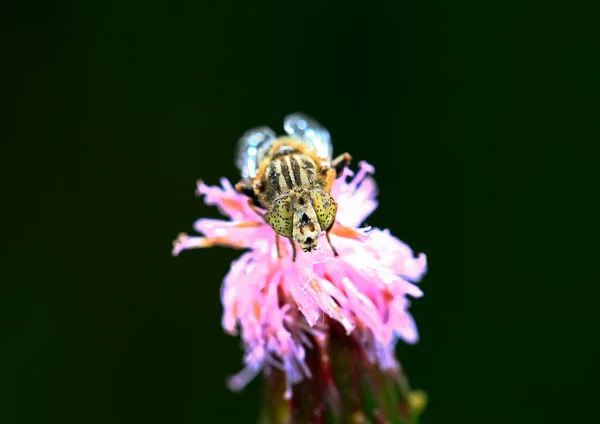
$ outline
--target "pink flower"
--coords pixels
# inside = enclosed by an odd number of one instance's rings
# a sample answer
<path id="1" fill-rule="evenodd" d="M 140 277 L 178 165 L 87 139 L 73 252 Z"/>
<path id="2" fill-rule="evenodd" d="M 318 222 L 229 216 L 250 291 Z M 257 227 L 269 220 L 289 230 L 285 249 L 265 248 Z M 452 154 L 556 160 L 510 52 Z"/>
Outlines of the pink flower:
<path id="1" fill-rule="evenodd" d="M 336 221 L 330 233 L 332 242 L 340 255 L 335 257 L 323 234 L 319 243 L 319 249 L 309 253 L 299 251 L 296 262 L 292 262 L 291 246 L 283 239 L 279 244 L 283 258 L 277 256 L 274 230 L 248 206 L 248 198 L 236 192 L 230 182 L 223 178 L 220 187 L 210 187 L 199 181 L 197 191 L 208 205 L 215 205 L 230 220 L 200 219 L 193 226 L 203 237 L 192 237 L 182 234 L 174 243 L 173 255 L 190 248 L 224 245 L 248 250 L 233 264 L 223 283 L 221 297 L 224 308 L 222 324 L 226 331 L 234 335 L 240 331 L 246 350 L 244 359 L 245 368 L 229 380 L 231 390 L 240 390 L 264 368 L 275 367 L 285 370 L 287 383 L 286 397 L 291 396 L 292 385 L 312 375 L 305 361 L 306 350 L 312 347 L 307 334 L 318 338 L 323 335 L 325 314 L 342 325 L 348 334 L 354 334 L 363 344 L 370 360 L 382 369 L 395 369 L 399 366 L 395 358 L 394 349 L 398 338 L 412 344 L 418 340 L 418 333 L 412 317 L 407 310 L 410 304 L 407 295 L 418 298 L 424 293 L 415 285 L 426 271 L 426 256 L 422 254 L 415 258 L 410 248 L 385 230 L 359 227 L 377 206 L 375 181 L 369 176 L 375 169 L 363 161 L 356 176 L 349 170 L 335 182 L 331 194 L 339 205 Z"/>

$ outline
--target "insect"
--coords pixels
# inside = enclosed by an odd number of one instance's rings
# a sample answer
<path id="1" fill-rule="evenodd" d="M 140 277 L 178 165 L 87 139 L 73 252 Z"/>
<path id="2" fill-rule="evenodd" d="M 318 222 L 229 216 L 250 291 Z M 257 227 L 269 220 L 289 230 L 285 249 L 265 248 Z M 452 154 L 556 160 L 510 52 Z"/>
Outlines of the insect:
<path id="1" fill-rule="evenodd" d="M 250 206 L 276 231 L 276 247 L 279 255 L 279 235 L 289 239 L 292 247 L 292 261 L 296 260 L 296 242 L 305 253 L 317 248 L 319 235 L 324 231 L 335 256 L 339 255 L 329 239 L 329 232 L 333 225 L 337 211 L 337 205 L 330 192 L 334 180 L 341 175 L 344 168 L 350 164 L 351 156 L 345 153 L 332 160 L 332 147 L 330 134 L 325 128 L 308 116 L 298 113 L 293 113 L 284 117 L 284 129 L 287 135 L 279 137 L 268 127 L 260 127 L 249 130 L 239 140 L 236 164 L 241 171 L 242 179 L 234 186 L 238 192 L 248 196 Z M 259 209 L 267 210 L 264 215 Z"/>

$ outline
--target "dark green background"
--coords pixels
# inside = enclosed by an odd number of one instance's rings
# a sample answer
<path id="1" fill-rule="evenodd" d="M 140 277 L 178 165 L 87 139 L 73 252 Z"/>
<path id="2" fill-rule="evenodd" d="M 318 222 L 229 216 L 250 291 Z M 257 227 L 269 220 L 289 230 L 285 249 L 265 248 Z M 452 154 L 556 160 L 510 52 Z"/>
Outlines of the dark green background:
<path id="1" fill-rule="evenodd" d="M 235 180 L 234 145 L 242 131 L 264 123 L 280 131 L 283 115 L 298 110 L 311 114 L 331 129 L 337 152 L 347 151 L 375 165 L 381 204 L 368 224 L 389 228 L 416 251 L 427 253 L 431 270 L 422 283 L 426 295 L 412 306 L 423 340 L 414 347 L 399 345 L 399 355 L 415 387 L 426 389 L 431 399 L 422 423 L 583 423 L 596 402 L 596 373 L 600 359 L 597 308 L 600 281 L 599 138 L 600 53 L 596 41 L 597 14 L 571 3 L 503 1 L 373 1 L 354 6 L 351 2 L 301 1 L 244 2 L 192 0 L 176 2 L 19 2 L 3 7 L 1 125 L 5 221 L 3 267 L 0 302 L 0 423 L 252 423 L 257 413 L 258 381 L 241 394 L 231 394 L 224 386 L 225 377 L 241 368 L 240 341 L 222 333 L 219 286 L 237 252 L 224 249 L 187 252 L 175 260 L 170 254 L 172 240 L 201 216 L 218 216 L 193 195 L 197 177 L 216 184 L 220 175 Z"/>

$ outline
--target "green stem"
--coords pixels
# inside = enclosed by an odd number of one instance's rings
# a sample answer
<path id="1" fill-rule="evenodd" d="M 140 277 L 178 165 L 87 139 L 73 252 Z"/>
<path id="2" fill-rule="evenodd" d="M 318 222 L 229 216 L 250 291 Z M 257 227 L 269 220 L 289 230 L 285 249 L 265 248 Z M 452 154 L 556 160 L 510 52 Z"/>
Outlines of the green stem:
<path id="1" fill-rule="evenodd" d="M 340 325 L 334 322 L 329 322 L 328 333 L 321 339 L 312 338 L 313 349 L 307 349 L 306 360 L 313 376 L 293 386 L 292 399 L 284 400 L 285 376 L 281 370 L 272 369 L 264 377 L 262 408 L 259 424 L 416 424 L 426 401 L 424 393 L 411 391 L 406 378 L 401 371 L 382 371 L 368 360 L 363 348 L 353 335 L 348 336 Z"/>

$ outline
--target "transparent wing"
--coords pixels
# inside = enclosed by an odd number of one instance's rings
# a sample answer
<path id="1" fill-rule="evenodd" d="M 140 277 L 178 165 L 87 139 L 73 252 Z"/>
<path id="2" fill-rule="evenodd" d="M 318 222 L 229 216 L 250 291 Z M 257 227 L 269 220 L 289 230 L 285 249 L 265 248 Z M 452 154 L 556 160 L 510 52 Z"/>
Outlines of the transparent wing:
<path id="1" fill-rule="evenodd" d="M 243 178 L 251 178 L 256 175 L 260 161 L 266 150 L 272 142 L 276 139 L 276 134 L 268 127 L 264 126 L 249 130 L 239 139 L 237 149 L 236 166 L 240 169 Z"/>
<path id="2" fill-rule="evenodd" d="M 333 151 L 330 134 L 327 129 L 322 126 L 309 116 L 299 113 L 294 113 L 284 117 L 284 127 L 285 131 L 288 135 L 293 136 L 314 147 L 318 156 L 331 161 Z"/>

